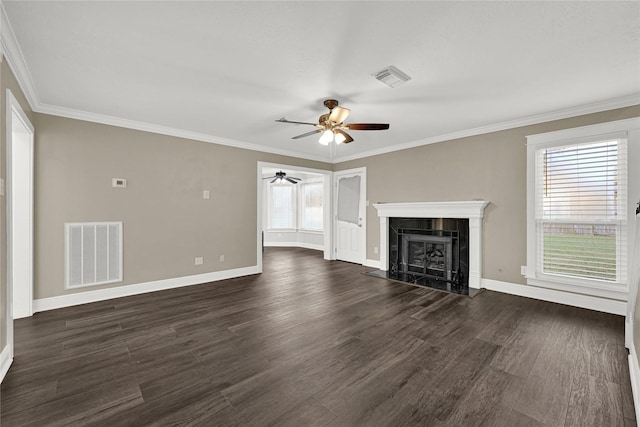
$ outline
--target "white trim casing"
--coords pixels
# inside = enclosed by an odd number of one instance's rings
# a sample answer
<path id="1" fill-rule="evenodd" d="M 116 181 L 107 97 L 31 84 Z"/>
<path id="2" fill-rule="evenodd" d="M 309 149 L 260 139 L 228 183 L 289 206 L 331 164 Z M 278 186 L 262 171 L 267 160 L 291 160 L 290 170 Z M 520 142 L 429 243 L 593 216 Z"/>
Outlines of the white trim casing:
<path id="1" fill-rule="evenodd" d="M 257 266 L 250 266 L 241 268 L 181 277 L 148 282 L 89 291 L 74 293 L 58 296 L 45 298 L 34 300 L 34 312 L 44 311 L 105 300 L 182 287 L 207 283 L 256 274 L 259 273 Z"/>
<path id="2" fill-rule="evenodd" d="M 490 203 L 486 201 L 454 201 L 452 202 L 429 202 L 407 203 L 380 203 L 372 205 L 377 209 L 380 220 L 380 269 L 386 271 L 389 264 L 388 244 L 389 238 L 389 218 L 456 218 L 469 219 L 469 288 L 480 289 L 482 285 L 482 221 L 485 207 Z"/>
<path id="3" fill-rule="evenodd" d="M 638 360 L 638 355 L 635 348 L 635 345 L 631 345 L 629 348 L 628 362 L 629 366 L 630 379 L 634 403 L 636 420 L 640 420 L 640 366 Z"/>
<path id="4" fill-rule="evenodd" d="M 373 268 L 378 269 L 382 269 L 381 267 L 381 263 L 379 260 L 367 259 L 366 258 L 364 266 Z"/>
<path id="5" fill-rule="evenodd" d="M 631 197 L 640 189 L 637 182 L 632 178 L 636 168 L 632 167 L 635 160 L 634 154 L 638 149 L 640 118 L 627 119 L 597 124 L 527 136 L 527 256 L 526 277 L 528 285 L 557 290 L 583 294 L 588 290 L 592 296 L 627 302 L 629 287 L 625 285 L 613 284 L 609 286 L 592 281 L 567 278 L 562 283 L 545 279 L 545 277 L 538 277 L 536 272 L 537 258 L 537 240 L 535 209 L 536 205 L 535 192 L 535 154 L 538 149 L 560 143 L 569 143 L 574 140 L 596 137 L 600 135 L 609 135 L 622 132 L 627 132 L 629 172 L 627 189 L 629 196 L 629 212 L 633 205 Z M 633 235 L 635 227 L 632 220 L 633 216 L 628 212 L 627 227 L 629 234 Z M 628 254 L 633 254 L 634 243 L 628 238 Z M 631 259 L 628 268 L 630 269 L 633 263 Z M 632 277 L 629 270 L 626 277 Z"/>
<path id="6" fill-rule="evenodd" d="M 1 383 L 4 379 L 13 361 L 13 356 L 12 358 L 11 350 L 7 344 L 0 354 L 0 381 Z"/>

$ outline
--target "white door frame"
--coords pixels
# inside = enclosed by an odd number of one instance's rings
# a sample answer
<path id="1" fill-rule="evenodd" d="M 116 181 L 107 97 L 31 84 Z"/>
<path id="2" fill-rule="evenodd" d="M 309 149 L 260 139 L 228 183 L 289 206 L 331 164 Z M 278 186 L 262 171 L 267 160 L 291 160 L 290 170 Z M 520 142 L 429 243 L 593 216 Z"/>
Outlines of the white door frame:
<path id="1" fill-rule="evenodd" d="M 265 198 L 263 181 L 262 177 L 264 168 L 274 168 L 319 174 L 323 175 L 323 188 L 325 196 L 323 200 L 324 248 L 324 259 L 329 260 L 335 259 L 334 245 L 333 240 L 333 225 L 332 216 L 333 208 L 332 204 L 333 196 L 332 190 L 333 186 L 333 172 L 328 170 L 323 170 L 297 166 L 257 161 L 257 194 L 258 198 L 257 203 L 257 270 L 261 273 L 263 268 L 262 259 L 262 246 L 263 214 L 264 202 Z"/>
<path id="2" fill-rule="evenodd" d="M 6 164 L 7 246 L 7 329 L 6 334 L 10 357 L 13 358 L 13 331 L 14 309 L 13 300 L 14 296 L 13 275 L 14 256 L 13 252 L 14 238 L 13 226 L 14 222 L 13 214 L 14 202 L 13 186 L 14 174 L 13 155 L 15 144 L 27 144 L 29 169 L 26 173 L 28 181 L 28 202 L 26 208 L 26 218 L 28 225 L 26 240 L 28 257 L 21 262 L 26 263 L 28 272 L 27 285 L 19 294 L 22 299 L 21 304 L 25 308 L 25 312 L 20 313 L 20 317 L 27 317 L 33 315 L 33 221 L 34 139 L 34 127 L 11 91 L 7 89 L 6 98 Z M 14 133 L 25 133 L 25 137 L 14 141 Z"/>
<path id="3" fill-rule="evenodd" d="M 335 171 L 333 174 L 334 185 L 332 186 L 333 194 L 333 204 L 334 208 L 333 213 L 333 228 L 334 232 L 333 239 L 334 244 L 333 249 L 333 259 L 336 259 L 338 240 L 337 214 L 338 204 L 338 189 L 337 189 L 339 177 L 340 175 L 361 174 L 361 186 L 360 188 L 361 194 L 364 194 L 365 202 L 364 211 L 362 214 L 362 228 L 361 226 L 362 238 L 361 253 L 359 257 L 363 266 L 367 263 L 366 251 L 367 233 L 367 204 L 366 167 L 361 167 L 345 170 Z"/>

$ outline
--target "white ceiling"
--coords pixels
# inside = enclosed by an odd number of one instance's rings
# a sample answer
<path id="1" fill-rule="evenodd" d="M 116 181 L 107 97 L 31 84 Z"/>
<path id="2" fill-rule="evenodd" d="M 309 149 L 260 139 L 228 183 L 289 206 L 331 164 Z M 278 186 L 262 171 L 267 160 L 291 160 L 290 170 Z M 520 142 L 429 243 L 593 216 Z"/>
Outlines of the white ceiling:
<path id="1" fill-rule="evenodd" d="M 2 30 L 6 56 L 35 110 L 44 112 L 320 160 L 338 161 L 480 132 L 640 103 L 640 2 L 405 2 L 401 1 L 197 2 L 17 2 L 4 0 L 5 20 Z M 347 122 L 390 122 L 388 131 L 352 131 L 353 143 L 336 147 L 320 146 L 317 135 L 295 141 L 290 137 L 314 129 L 310 126 L 275 123 L 278 118 L 314 122 L 327 109 L 321 104 L 325 98 L 335 98 L 352 112 Z M 413 77 L 407 84 L 393 89 L 375 80 L 370 74 L 392 64 Z"/>

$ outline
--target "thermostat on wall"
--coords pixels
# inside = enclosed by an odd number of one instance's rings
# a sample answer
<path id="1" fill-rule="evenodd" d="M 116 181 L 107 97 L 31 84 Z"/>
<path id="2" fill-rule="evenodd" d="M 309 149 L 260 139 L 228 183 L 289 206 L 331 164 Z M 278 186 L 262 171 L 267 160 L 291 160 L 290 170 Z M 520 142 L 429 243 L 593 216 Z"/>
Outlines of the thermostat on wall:
<path id="1" fill-rule="evenodd" d="M 127 186 L 127 180 L 122 178 L 113 178 L 112 181 L 112 187 L 117 188 L 126 188 Z"/>

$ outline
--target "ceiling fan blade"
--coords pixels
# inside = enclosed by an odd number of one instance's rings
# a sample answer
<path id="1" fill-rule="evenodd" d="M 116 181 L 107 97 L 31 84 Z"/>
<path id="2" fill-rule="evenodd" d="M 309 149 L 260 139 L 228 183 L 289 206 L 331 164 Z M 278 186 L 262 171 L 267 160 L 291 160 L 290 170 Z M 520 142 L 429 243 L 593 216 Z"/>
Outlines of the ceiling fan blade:
<path id="1" fill-rule="evenodd" d="M 295 184 L 299 183 L 298 182 L 288 177 L 284 178 L 289 182 Z"/>
<path id="2" fill-rule="evenodd" d="M 348 116 L 350 112 L 350 110 L 349 109 L 338 106 L 331 111 L 331 113 L 328 119 L 332 122 L 338 124 L 342 123 Z"/>
<path id="3" fill-rule="evenodd" d="M 323 129 L 317 129 L 303 134 L 292 137 L 292 139 L 297 139 L 312 135 L 323 131 Z"/>
<path id="4" fill-rule="evenodd" d="M 290 121 L 283 117 L 283 118 L 274 121 L 283 123 L 302 124 L 316 126 L 317 126 L 317 123 L 304 122 L 296 121 Z"/>
<path id="5" fill-rule="evenodd" d="M 353 141 L 353 139 L 349 134 L 344 131 L 340 129 L 334 129 L 334 132 L 343 136 L 344 136 L 345 140 L 341 142 L 344 143 L 349 143 Z"/>
<path id="6" fill-rule="evenodd" d="M 276 182 L 279 178 L 280 177 L 276 177 L 269 183 L 273 183 Z"/>
<path id="7" fill-rule="evenodd" d="M 263 180 L 277 178 L 273 176 L 272 177 L 268 177 L 262 178 Z"/>
<path id="8" fill-rule="evenodd" d="M 301 181 L 302 180 L 301 178 L 293 177 L 287 177 L 289 178 L 297 181 Z"/>
<path id="9" fill-rule="evenodd" d="M 384 130 L 389 129 L 389 124 L 369 123 L 364 123 L 356 124 L 352 123 L 350 124 L 344 124 L 344 127 L 348 129 L 355 130 Z"/>

